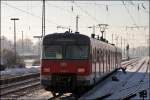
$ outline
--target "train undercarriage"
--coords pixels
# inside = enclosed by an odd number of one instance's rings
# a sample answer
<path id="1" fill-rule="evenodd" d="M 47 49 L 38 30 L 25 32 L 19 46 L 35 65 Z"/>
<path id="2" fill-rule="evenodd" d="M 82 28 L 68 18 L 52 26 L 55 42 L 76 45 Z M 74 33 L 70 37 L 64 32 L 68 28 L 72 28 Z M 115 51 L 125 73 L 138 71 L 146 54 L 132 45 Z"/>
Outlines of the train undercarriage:
<path id="1" fill-rule="evenodd" d="M 55 93 L 61 93 L 59 94 L 66 93 L 73 93 L 78 95 L 82 94 L 90 88 L 90 86 L 85 86 L 85 84 L 84 84 L 85 82 L 79 83 L 78 79 L 77 81 L 77 76 L 76 74 L 68 73 L 60 73 L 62 74 L 58 73 L 60 74 L 52 74 L 51 76 L 51 80 L 50 82 L 49 80 L 50 84 L 44 85 L 45 90 L 50 91 L 54 94 L 52 95 L 55 95 Z M 44 82 L 47 83 L 49 82 Z"/>

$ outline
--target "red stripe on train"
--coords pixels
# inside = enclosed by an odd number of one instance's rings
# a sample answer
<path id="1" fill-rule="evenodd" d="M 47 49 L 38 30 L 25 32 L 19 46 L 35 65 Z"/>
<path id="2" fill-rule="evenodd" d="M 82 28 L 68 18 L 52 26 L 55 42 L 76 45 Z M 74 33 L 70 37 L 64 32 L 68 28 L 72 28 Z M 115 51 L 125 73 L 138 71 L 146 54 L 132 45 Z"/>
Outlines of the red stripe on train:
<path id="1" fill-rule="evenodd" d="M 54 73 L 74 73 L 82 75 L 88 75 L 92 72 L 91 65 L 91 61 L 87 60 L 42 60 L 41 69 L 41 73 L 42 75 L 46 75 Z"/>

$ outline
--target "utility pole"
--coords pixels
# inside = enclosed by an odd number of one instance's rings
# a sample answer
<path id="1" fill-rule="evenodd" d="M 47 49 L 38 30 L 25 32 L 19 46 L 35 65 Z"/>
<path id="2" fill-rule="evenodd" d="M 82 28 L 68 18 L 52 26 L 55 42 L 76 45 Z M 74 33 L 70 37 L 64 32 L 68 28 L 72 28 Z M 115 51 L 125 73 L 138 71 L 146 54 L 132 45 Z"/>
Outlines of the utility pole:
<path id="1" fill-rule="evenodd" d="M 126 47 L 127 52 L 127 56 L 126 54 L 127 57 L 127 60 L 129 60 L 129 45 L 128 43 Z"/>
<path id="2" fill-rule="evenodd" d="M 125 53 L 126 49 L 125 51 L 126 47 L 125 42 L 125 37 L 124 40 L 124 56 L 125 58 Z"/>
<path id="3" fill-rule="evenodd" d="M 2 57 L 1 56 L 2 56 L 1 43 L 1 29 L 0 31 L 0 68 L 2 64 Z M 0 2 L 1 2 L 1 1 L 0 0 Z"/>
<path id="4" fill-rule="evenodd" d="M 95 34 L 95 28 L 96 28 L 94 24 L 93 26 L 89 26 L 88 28 L 92 28 L 93 29 L 93 33 L 91 34 Z"/>
<path id="5" fill-rule="evenodd" d="M 131 30 L 135 29 L 139 29 L 138 30 L 142 28 L 142 29 L 146 30 L 145 29 L 149 27 L 147 26 L 141 26 L 135 25 L 137 26 L 126 26 L 126 30 L 131 29 Z M 133 43 L 132 41 L 133 45 L 133 48 L 131 52 L 132 52 L 132 55 L 133 57 L 136 56 L 135 52 L 134 48 L 135 50 L 134 45 L 134 41 L 135 43 L 134 38 L 134 34 L 132 34 L 132 39 Z M 131 44 L 131 43 L 130 42 L 130 44 Z"/>
<path id="6" fill-rule="evenodd" d="M 112 45 L 113 43 L 113 33 L 112 35 Z"/>
<path id="7" fill-rule="evenodd" d="M 43 0 L 42 13 L 42 37 L 45 36 L 45 0 Z"/>
<path id="8" fill-rule="evenodd" d="M 76 19 L 76 32 L 78 32 L 78 22 L 79 16 L 77 14 Z"/>
<path id="9" fill-rule="evenodd" d="M 116 46 L 118 46 L 118 41 L 119 35 L 115 35 L 116 37 L 115 38 L 116 42 Z"/>
<path id="10" fill-rule="evenodd" d="M 14 47 L 15 59 L 14 57 L 15 61 L 15 65 L 16 63 L 16 25 L 15 21 L 20 19 L 18 18 L 12 18 L 10 19 L 14 21 Z"/>
<path id="11" fill-rule="evenodd" d="M 23 34 L 23 30 L 22 32 L 22 52 L 23 56 L 22 54 L 23 57 L 22 57 L 24 60 L 24 41 Z"/>
<path id="12" fill-rule="evenodd" d="M 33 36 L 33 38 L 38 38 L 39 40 L 39 44 L 38 51 L 38 55 L 41 55 L 39 54 L 40 52 L 40 47 L 41 43 L 40 45 L 40 38 L 41 40 L 42 36 Z"/>
<path id="13" fill-rule="evenodd" d="M 121 38 L 121 51 L 123 51 L 122 48 L 122 35 Z"/>

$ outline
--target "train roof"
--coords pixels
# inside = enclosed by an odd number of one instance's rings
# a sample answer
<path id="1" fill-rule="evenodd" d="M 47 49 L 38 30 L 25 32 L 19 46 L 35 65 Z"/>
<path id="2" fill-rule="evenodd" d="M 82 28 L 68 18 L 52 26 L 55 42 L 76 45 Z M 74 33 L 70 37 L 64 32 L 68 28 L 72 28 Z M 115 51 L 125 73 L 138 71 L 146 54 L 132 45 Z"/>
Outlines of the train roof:
<path id="1" fill-rule="evenodd" d="M 112 51 L 116 51 L 117 49 L 117 52 L 121 52 L 121 50 L 117 47 L 109 43 L 103 42 L 105 41 L 98 40 L 95 38 L 91 38 L 85 35 L 81 34 L 77 33 L 79 32 L 71 33 L 67 31 L 68 32 L 62 33 L 57 33 L 49 34 L 45 36 L 44 35 L 43 41 L 43 45 L 56 44 L 61 44 L 65 43 L 70 44 L 76 43 L 74 44 L 88 44 L 86 45 L 91 44 L 93 46 L 98 46 L 103 49 Z"/>
<path id="2" fill-rule="evenodd" d="M 90 42 L 90 38 L 88 36 L 80 34 L 76 32 L 77 33 L 72 33 L 66 32 L 64 33 L 57 33 L 49 34 L 45 36 L 44 36 L 43 40 L 43 44 L 49 44 L 60 43 L 65 42 L 69 44 L 75 43 L 78 44 L 89 44 Z"/>
<path id="3" fill-rule="evenodd" d="M 102 49 L 103 50 L 108 50 L 108 51 L 121 53 L 121 49 L 116 46 L 113 44 L 109 43 L 105 41 L 99 40 L 95 38 L 90 38 L 91 44 L 93 47 L 97 47 Z"/>

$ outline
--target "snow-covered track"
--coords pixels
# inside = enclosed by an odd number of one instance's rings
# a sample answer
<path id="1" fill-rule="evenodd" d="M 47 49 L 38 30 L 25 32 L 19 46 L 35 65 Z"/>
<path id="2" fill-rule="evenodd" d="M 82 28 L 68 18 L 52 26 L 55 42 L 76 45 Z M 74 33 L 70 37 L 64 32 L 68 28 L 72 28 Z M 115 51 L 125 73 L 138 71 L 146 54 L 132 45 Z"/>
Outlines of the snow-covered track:
<path id="1" fill-rule="evenodd" d="M 11 77 L 3 78 L 1 76 L 0 81 L 0 85 L 10 84 L 13 83 L 20 81 L 22 81 L 32 78 L 40 77 L 40 73 L 29 73 L 31 74 L 26 74 L 14 77 L 9 78 Z M 1 86 L 1 87 L 2 87 L 3 86 Z"/>
<path id="2" fill-rule="evenodd" d="M 0 85 L 0 91 L 1 89 L 0 96 L 3 98 L 11 96 L 10 97 L 12 96 L 10 95 L 15 95 L 16 92 L 20 92 L 18 93 L 17 93 L 16 97 L 18 97 L 23 94 L 22 93 L 21 91 L 33 89 L 33 87 L 39 86 L 40 88 L 40 79 L 39 74 L 31 74 L 33 75 L 29 74 L 31 75 L 26 75 L 22 77 L 18 77 L 20 78 L 18 79 L 17 80 L 15 76 L 15 81 L 11 82 L 10 84 L 6 84 Z M 27 77 L 28 76 L 30 77 Z"/>
<path id="3" fill-rule="evenodd" d="M 127 88 L 126 89 L 134 88 L 134 87 L 136 88 L 132 91 L 129 91 L 126 95 L 121 97 L 120 99 L 122 100 L 126 100 L 134 97 L 139 93 L 147 90 L 147 88 L 144 89 L 146 90 L 142 90 L 139 88 L 143 87 L 141 86 L 146 84 L 143 83 L 146 77 L 147 74 L 148 76 L 149 72 L 149 59 L 146 59 L 144 63 L 142 63 L 142 66 L 146 66 L 145 72 L 144 72 L 143 76 L 139 78 L 139 80 L 138 84 Z M 149 87 L 149 89 L 150 89 L 150 88 Z M 124 90 L 125 90 L 125 89 L 124 88 Z M 120 91 L 121 91 L 121 90 L 120 89 Z"/>
<path id="4" fill-rule="evenodd" d="M 149 59 L 145 58 L 143 59 L 139 59 L 130 61 L 125 63 L 124 61 L 123 65 L 127 67 L 126 71 L 125 72 L 119 71 L 115 74 L 116 79 L 118 79 L 118 81 L 112 81 L 112 76 L 108 77 L 109 78 L 105 81 L 99 84 L 79 98 L 79 100 L 92 99 L 97 100 L 104 99 L 108 100 L 107 99 L 111 100 L 114 99 L 122 99 L 127 98 L 133 95 L 138 92 L 142 91 L 144 89 L 148 89 L 148 73 L 149 63 Z"/>
<path id="5" fill-rule="evenodd" d="M 125 68 L 129 66 L 129 65 L 133 65 L 137 64 L 137 62 L 141 59 L 138 58 L 134 58 L 136 59 L 130 59 L 132 60 L 122 62 L 121 64 L 123 68 Z"/>

